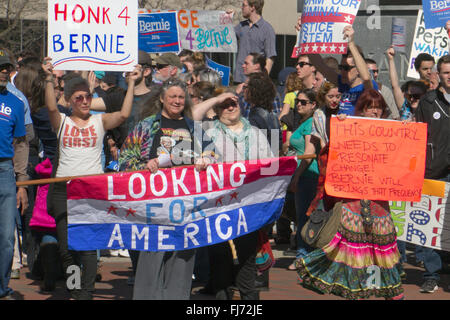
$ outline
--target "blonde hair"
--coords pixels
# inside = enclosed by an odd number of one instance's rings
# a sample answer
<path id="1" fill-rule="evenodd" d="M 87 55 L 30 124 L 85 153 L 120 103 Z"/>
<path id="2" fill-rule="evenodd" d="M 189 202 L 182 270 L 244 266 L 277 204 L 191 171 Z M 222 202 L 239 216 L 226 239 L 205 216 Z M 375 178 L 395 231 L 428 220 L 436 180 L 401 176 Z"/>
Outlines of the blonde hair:
<path id="1" fill-rule="evenodd" d="M 293 72 L 289 74 L 286 80 L 286 93 L 292 92 L 300 90 L 303 90 L 304 86 L 302 81 L 298 76 L 296 72 Z"/>

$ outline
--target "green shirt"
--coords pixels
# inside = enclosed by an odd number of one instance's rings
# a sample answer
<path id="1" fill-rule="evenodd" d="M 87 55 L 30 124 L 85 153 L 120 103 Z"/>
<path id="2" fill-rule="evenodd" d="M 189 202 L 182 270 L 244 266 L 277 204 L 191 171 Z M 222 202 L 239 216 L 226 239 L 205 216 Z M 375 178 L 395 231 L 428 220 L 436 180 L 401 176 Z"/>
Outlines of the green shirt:
<path id="1" fill-rule="evenodd" d="M 311 135 L 313 119 L 311 116 L 310 118 L 303 122 L 292 135 L 290 139 L 290 144 L 295 150 L 297 155 L 303 155 L 305 151 L 305 136 Z M 311 163 L 307 169 L 306 169 L 302 175 L 304 177 L 310 177 L 315 178 L 319 176 L 319 172 L 317 160 L 313 159 Z M 302 160 L 298 160 L 298 164 L 299 166 Z"/>

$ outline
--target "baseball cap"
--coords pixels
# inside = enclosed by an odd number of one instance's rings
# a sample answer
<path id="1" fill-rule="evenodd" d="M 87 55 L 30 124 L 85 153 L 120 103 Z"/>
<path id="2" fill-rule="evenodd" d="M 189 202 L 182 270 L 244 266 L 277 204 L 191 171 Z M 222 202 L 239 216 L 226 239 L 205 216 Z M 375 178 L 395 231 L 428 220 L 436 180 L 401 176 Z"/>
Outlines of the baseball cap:
<path id="1" fill-rule="evenodd" d="M 183 67 L 179 57 L 176 54 L 172 53 L 165 53 L 156 58 L 155 61 L 157 64 L 166 65 L 170 65 L 175 66 L 180 69 Z"/>
<path id="2" fill-rule="evenodd" d="M 149 54 L 146 52 L 142 50 L 139 50 L 138 53 L 138 63 L 141 65 L 147 65 L 151 66 L 152 64 L 152 60 Z"/>
<path id="3" fill-rule="evenodd" d="M 13 65 L 13 63 L 12 63 L 8 54 L 5 50 L 0 50 L 0 65 L 3 65 L 8 64 Z"/>

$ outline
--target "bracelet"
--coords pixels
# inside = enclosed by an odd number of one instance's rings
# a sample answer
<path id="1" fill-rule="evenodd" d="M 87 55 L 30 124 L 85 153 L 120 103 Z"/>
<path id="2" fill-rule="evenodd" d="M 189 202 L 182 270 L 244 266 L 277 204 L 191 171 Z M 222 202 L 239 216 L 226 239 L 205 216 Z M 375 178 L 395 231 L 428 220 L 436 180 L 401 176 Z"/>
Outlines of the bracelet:
<path id="1" fill-rule="evenodd" d="M 49 83 L 54 83 L 54 81 L 52 78 L 51 80 L 45 79 L 44 82 Z"/>

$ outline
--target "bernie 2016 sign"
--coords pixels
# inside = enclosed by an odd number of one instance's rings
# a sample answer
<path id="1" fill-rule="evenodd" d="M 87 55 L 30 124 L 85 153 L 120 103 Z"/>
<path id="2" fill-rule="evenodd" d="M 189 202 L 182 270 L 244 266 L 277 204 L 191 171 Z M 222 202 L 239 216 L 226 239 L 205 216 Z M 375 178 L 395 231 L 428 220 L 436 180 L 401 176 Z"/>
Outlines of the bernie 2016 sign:
<path id="1" fill-rule="evenodd" d="M 180 51 L 178 31 L 177 16 L 175 12 L 167 12 L 165 13 L 140 14 L 138 19 L 139 23 L 139 49 L 149 53 L 176 52 Z"/>
<path id="2" fill-rule="evenodd" d="M 58 70 L 85 70 L 108 71 L 132 71 L 137 62 L 138 43 L 137 32 L 137 0 L 125 1 L 77 0 L 48 0 L 48 56 L 52 58 L 53 67 Z"/>
<path id="3" fill-rule="evenodd" d="M 198 172 L 193 166 L 162 169 L 152 175 L 149 171 L 130 172 L 80 178 L 68 183 L 68 241 L 70 250 L 125 249 L 149 251 L 169 251 L 191 249 L 226 241 L 257 230 L 279 218 L 284 203 L 285 193 L 297 163 L 295 157 L 285 157 L 265 160 L 215 164 L 210 166 L 204 171 Z"/>

